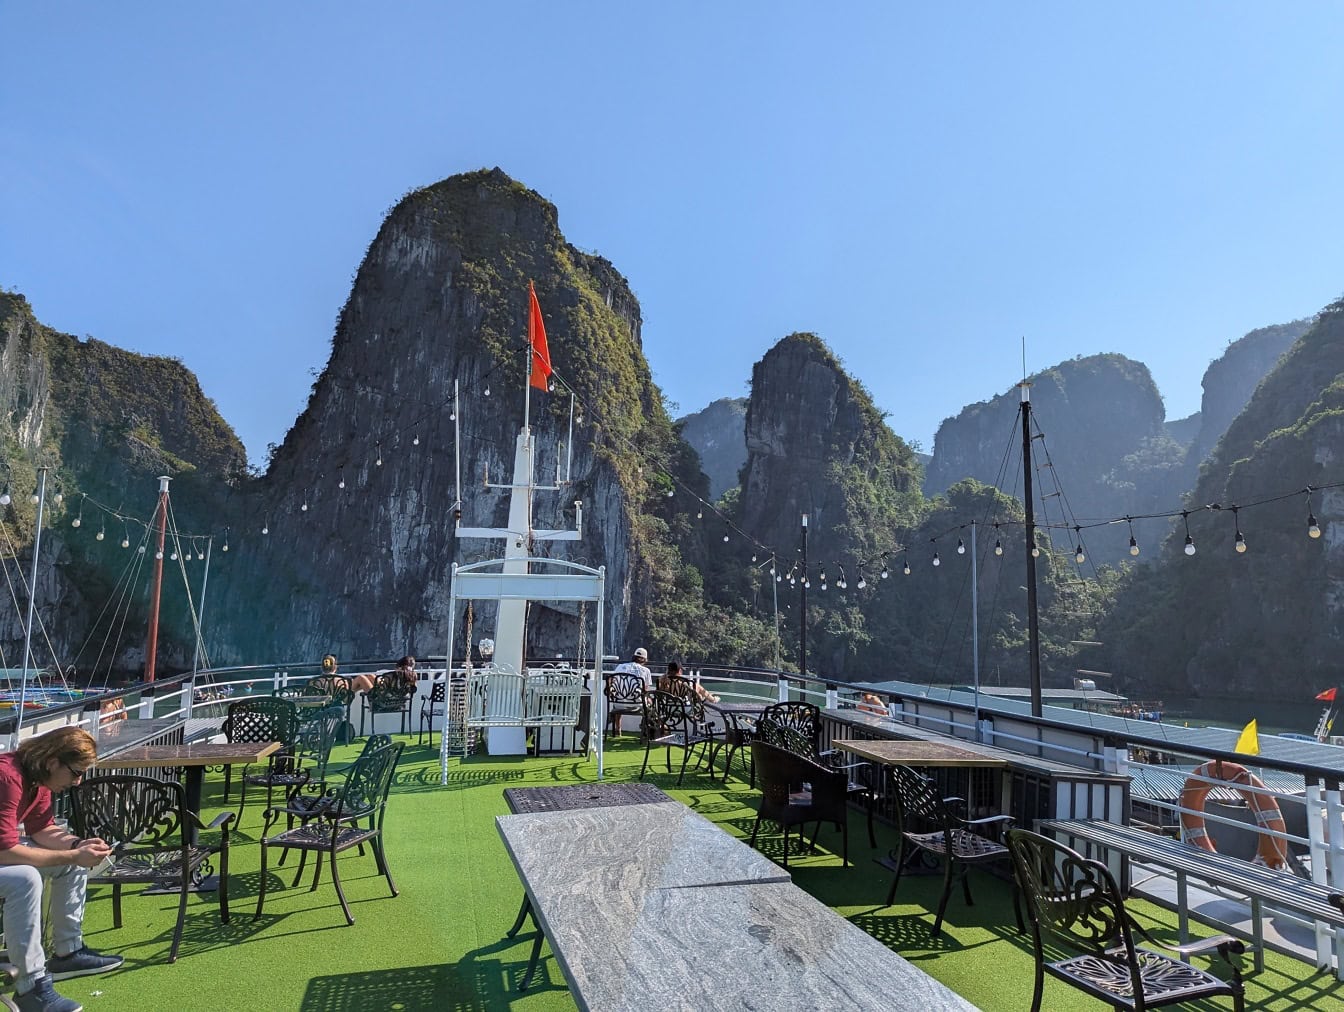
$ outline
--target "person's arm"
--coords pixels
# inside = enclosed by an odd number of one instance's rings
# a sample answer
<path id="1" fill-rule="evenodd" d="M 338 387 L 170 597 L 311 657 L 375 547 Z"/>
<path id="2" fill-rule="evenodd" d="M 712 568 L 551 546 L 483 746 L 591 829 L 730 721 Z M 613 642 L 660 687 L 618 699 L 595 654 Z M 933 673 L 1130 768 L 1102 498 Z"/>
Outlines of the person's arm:
<path id="1" fill-rule="evenodd" d="M 45 846 L 34 846 L 20 843 L 8 849 L 0 850 L 0 865 L 26 865 L 39 868 L 75 865 L 92 869 L 110 854 L 111 848 L 101 840 L 76 841 L 78 845 L 72 848 L 68 843 L 64 850 L 51 849 Z"/>
<path id="2" fill-rule="evenodd" d="M 66 851 L 75 849 L 76 845 L 82 842 L 95 843 L 102 846 L 107 846 L 106 842 L 100 838 L 82 838 L 59 827 L 53 823 L 31 834 L 30 839 L 40 847 L 57 851 Z"/>

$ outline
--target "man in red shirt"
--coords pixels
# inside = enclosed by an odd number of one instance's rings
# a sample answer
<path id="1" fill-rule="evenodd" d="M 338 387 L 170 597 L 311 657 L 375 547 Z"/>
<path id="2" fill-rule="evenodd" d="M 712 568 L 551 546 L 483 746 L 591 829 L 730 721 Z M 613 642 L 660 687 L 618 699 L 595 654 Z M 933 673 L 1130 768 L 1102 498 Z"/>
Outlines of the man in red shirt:
<path id="1" fill-rule="evenodd" d="M 122 966 L 122 957 L 98 954 L 83 944 L 82 927 L 88 871 L 111 855 L 111 847 L 102 839 L 81 839 L 54 824 L 52 794 L 78 784 L 96 760 L 95 740 L 78 727 L 66 727 L 23 741 L 15 751 L 0 755 L 0 898 L 4 903 L 4 929 L 9 959 L 19 970 L 13 1002 L 21 1012 L 81 1012 L 82 1005 L 55 992 L 52 981 L 103 972 Z M 41 906 L 44 881 L 50 883 L 50 913 L 54 954 L 48 960 L 42 946 Z"/>

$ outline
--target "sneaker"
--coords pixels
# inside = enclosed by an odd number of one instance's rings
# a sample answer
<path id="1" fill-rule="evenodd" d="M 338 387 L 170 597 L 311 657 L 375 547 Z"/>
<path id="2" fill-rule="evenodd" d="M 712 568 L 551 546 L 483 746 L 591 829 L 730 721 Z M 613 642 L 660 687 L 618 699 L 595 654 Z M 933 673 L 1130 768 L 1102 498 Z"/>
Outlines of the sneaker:
<path id="1" fill-rule="evenodd" d="M 121 967 L 124 962 L 123 957 L 102 954 L 84 946 L 68 956 L 52 956 L 47 960 L 46 969 L 52 980 L 62 980 L 86 975 L 104 973 Z"/>
<path id="2" fill-rule="evenodd" d="M 32 989 L 21 995 L 16 993 L 13 999 L 15 1007 L 21 1012 L 82 1012 L 83 1006 L 77 1002 L 59 995 L 53 987 L 51 977 L 44 975 L 38 978 Z"/>

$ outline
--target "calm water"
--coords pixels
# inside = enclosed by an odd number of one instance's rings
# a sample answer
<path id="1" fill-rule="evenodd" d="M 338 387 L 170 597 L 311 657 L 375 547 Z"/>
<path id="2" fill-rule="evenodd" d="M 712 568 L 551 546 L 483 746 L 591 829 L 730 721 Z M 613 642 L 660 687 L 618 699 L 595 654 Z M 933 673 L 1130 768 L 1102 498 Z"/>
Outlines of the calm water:
<path id="1" fill-rule="evenodd" d="M 1197 698 L 1169 698 L 1165 701 L 1164 722 L 1178 724 L 1187 723 L 1192 726 L 1216 726 L 1240 729 L 1252 719 L 1257 720 L 1259 731 L 1263 733 L 1289 732 L 1311 734 L 1326 704 L 1312 701 L 1303 702 L 1257 701 Z M 1336 725 L 1337 733 L 1344 720 L 1339 720 Z"/>

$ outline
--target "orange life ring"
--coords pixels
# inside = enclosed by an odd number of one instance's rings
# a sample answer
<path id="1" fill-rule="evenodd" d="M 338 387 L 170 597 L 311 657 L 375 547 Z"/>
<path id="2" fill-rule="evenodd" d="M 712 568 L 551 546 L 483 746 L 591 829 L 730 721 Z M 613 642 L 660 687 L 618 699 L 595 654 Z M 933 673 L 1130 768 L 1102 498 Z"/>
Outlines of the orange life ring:
<path id="1" fill-rule="evenodd" d="M 1270 795 L 1242 788 L 1247 787 L 1265 789 L 1264 782 L 1237 763 L 1214 760 L 1201 765 L 1194 770 L 1183 786 L 1179 802 L 1181 809 L 1180 818 L 1183 840 L 1207 851 L 1216 853 L 1214 842 L 1206 830 L 1203 815 L 1206 799 L 1214 785 L 1195 778 L 1200 777 L 1227 782 L 1241 794 L 1254 814 L 1258 827 L 1282 833 L 1286 832 L 1286 826 L 1276 800 Z M 1278 870 L 1287 866 L 1286 841 L 1260 832 L 1258 838 L 1256 862 Z"/>

